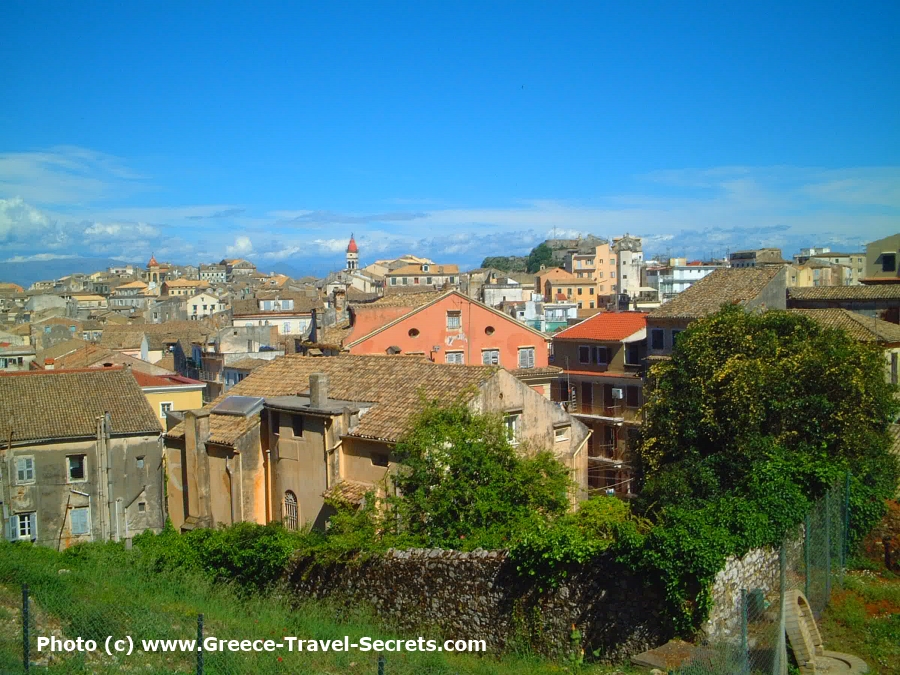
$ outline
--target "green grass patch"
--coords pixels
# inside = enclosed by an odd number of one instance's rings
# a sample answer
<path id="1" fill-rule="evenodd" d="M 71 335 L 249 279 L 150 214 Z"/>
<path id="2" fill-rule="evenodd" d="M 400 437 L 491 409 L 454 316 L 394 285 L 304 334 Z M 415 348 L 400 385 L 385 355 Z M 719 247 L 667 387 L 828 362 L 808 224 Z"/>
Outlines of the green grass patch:
<path id="1" fill-rule="evenodd" d="M 843 589 L 836 590 L 820 622 L 820 627 L 826 649 L 853 654 L 868 662 L 872 673 L 883 675 L 900 675 L 900 578 L 882 569 L 881 571 L 861 570 L 849 572 L 845 577 Z"/>
<path id="2" fill-rule="evenodd" d="M 16 672 L 21 663 L 21 627 L 17 621 L 21 604 L 21 583 L 28 583 L 33 601 L 32 672 L 65 673 L 194 673 L 196 654 L 135 653 L 114 659 L 104 655 L 49 658 L 36 652 L 35 635 L 104 639 L 107 635 L 137 639 L 187 639 L 197 637 L 197 614 L 204 613 L 205 633 L 226 639 L 278 639 L 288 635 L 317 640 L 336 639 L 349 635 L 351 642 L 365 636 L 377 639 L 418 637 L 392 629 L 375 619 L 364 607 L 347 610 L 319 602 L 301 602 L 277 585 L 266 591 L 251 591 L 190 570 L 157 569 L 154 558 L 137 549 L 128 552 L 119 544 L 94 544 L 78 546 L 61 553 L 48 549 L 0 542 L 0 672 Z M 633 669 L 553 662 L 528 655 L 462 655 L 412 652 L 385 654 L 387 675 L 450 675 L 465 673 L 481 675 L 586 673 L 592 675 L 641 672 Z M 354 651 L 347 653 L 280 653 L 205 654 L 206 675 L 298 673 L 314 675 L 335 674 L 374 674 L 377 670 L 377 654 Z"/>

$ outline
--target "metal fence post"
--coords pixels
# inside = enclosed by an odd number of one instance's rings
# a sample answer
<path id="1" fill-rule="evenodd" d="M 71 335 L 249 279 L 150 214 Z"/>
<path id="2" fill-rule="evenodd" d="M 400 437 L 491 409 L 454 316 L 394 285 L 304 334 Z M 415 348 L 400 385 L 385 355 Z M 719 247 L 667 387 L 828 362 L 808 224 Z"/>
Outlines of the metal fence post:
<path id="1" fill-rule="evenodd" d="M 742 675 L 750 675 L 750 670 L 749 640 L 748 637 L 748 593 L 746 589 L 741 589 L 741 655 Z"/>
<path id="2" fill-rule="evenodd" d="M 811 539 L 812 533 L 810 512 L 807 512 L 804 521 L 804 528 L 805 532 L 804 543 L 804 554 L 805 576 L 804 594 L 808 601 L 810 597 L 811 581 Z"/>
<path id="3" fill-rule="evenodd" d="M 378 658 L 377 667 L 377 671 L 378 675 L 385 675 L 385 657 L 381 653 Z"/>
<path id="4" fill-rule="evenodd" d="M 780 580 L 779 595 L 779 624 L 775 658 L 773 664 L 773 675 L 787 675 L 788 670 L 787 657 L 786 630 L 786 592 L 787 588 L 786 571 L 787 566 L 786 555 L 786 545 L 783 540 L 779 553 Z"/>
<path id="5" fill-rule="evenodd" d="M 844 518 L 842 532 L 842 567 L 841 578 L 843 582 L 843 573 L 846 568 L 849 556 L 850 509 L 851 473 L 848 471 L 845 478 L 843 501 L 844 508 L 843 513 Z"/>
<path id="6" fill-rule="evenodd" d="M 22 584 L 22 612 L 23 634 L 23 665 L 25 674 L 30 672 L 30 640 L 29 631 L 30 625 L 29 608 L 29 592 L 27 584 Z"/>
<path id="7" fill-rule="evenodd" d="M 832 551 L 831 530 L 831 488 L 825 492 L 825 544 L 826 562 L 825 593 L 824 604 L 829 603 L 831 592 Z"/>
<path id="8" fill-rule="evenodd" d="M 203 613 L 198 614 L 197 625 L 197 664 L 196 671 L 197 675 L 203 675 L 204 670 L 203 647 Z"/>

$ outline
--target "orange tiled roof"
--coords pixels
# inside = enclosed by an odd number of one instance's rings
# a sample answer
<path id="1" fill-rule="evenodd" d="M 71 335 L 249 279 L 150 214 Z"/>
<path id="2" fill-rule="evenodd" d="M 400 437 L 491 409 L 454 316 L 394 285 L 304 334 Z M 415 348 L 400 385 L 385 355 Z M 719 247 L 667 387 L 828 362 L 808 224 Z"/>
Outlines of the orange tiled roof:
<path id="1" fill-rule="evenodd" d="M 585 340 L 618 341 L 622 340 L 646 327 L 647 312 L 603 312 L 554 335 L 554 339 L 574 339 Z"/>

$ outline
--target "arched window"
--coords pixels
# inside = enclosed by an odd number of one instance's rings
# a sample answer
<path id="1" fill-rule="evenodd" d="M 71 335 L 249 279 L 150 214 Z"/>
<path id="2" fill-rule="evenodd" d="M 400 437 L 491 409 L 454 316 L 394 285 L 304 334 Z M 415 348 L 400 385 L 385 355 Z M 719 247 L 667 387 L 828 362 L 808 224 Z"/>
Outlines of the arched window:
<path id="1" fill-rule="evenodd" d="M 297 530 L 299 525 L 298 506 L 296 495 L 291 490 L 285 491 L 283 507 L 283 523 L 284 527 L 290 530 Z"/>

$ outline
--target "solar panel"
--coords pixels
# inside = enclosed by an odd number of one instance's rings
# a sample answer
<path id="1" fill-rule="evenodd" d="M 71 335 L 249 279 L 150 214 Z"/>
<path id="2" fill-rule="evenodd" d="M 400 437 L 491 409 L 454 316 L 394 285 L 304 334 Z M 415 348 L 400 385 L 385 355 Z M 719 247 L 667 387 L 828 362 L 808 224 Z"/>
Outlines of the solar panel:
<path id="1" fill-rule="evenodd" d="M 262 409 L 264 402 L 263 397 L 235 396 L 229 396 L 224 400 L 213 408 L 212 412 L 219 414 L 249 417 Z"/>

